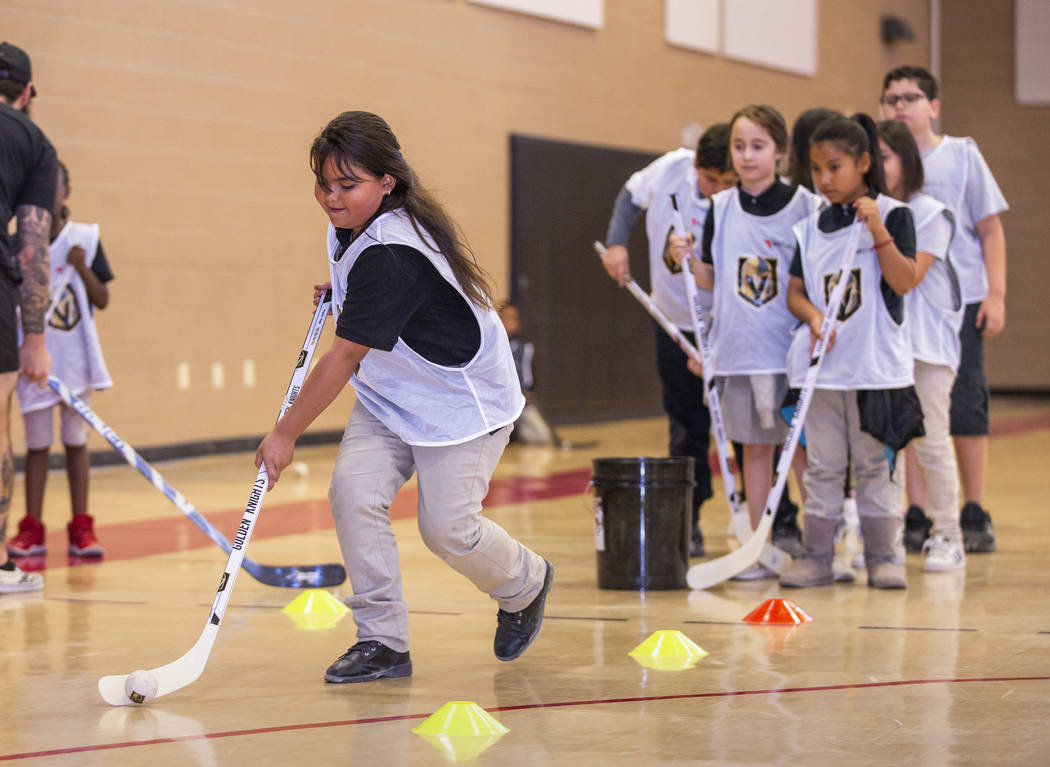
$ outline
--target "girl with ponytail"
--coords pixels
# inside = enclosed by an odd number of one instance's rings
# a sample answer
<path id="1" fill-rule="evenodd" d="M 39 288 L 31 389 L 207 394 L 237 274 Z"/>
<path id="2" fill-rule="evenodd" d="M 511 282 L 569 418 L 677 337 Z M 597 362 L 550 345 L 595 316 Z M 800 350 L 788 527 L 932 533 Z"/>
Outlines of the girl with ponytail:
<path id="1" fill-rule="evenodd" d="M 319 360 L 290 409 L 258 447 L 256 465 L 266 464 L 271 487 L 291 460 L 296 439 L 349 383 L 357 394 L 336 461 L 328 497 L 354 595 L 347 600 L 353 611 L 358 641 L 326 670 L 327 683 L 350 683 L 410 675 L 408 621 L 389 509 L 398 490 L 414 473 L 418 475 L 418 526 L 429 549 L 500 604 L 493 651 L 504 662 L 519 657 L 538 635 L 553 574 L 551 565 L 480 514 L 489 481 L 524 404 L 506 332 L 492 305 L 486 279 L 443 207 L 421 187 L 389 125 L 380 117 L 366 112 L 346 112 L 333 119 L 314 141 L 310 153 L 315 198 L 329 218 L 327 250 L 330 281 L 315 286 L 315 301 L 330 288 L 338 315 L 332 348 Z"/>
<path id="2" fill-rule="evenodd" d="M 895 545 L 900 520 L 891 479 L 892 467 L 884 446 L 897 450 L 922 431 L 921 414 L 913 384 L 913 359 L 905 321 L 903 296 L 915 285 L 915 229 L 912 215 L 905 203 L 886 197 L 875 122 L 864 113 L 850 117 L 832 116 L 820 124 L 811 136 L 810 159 L 814 187 L 832 203 L 795 226 L 796 247 L 787 295 L 790 312 L 808 327 L 810 348 L 820 334 L 823 315 L 832 290 L 839 279 L 849 280 L 805 423 L 808 461 L 803 480 L 807 495 L 804 534 L 806 553 L 781 575 L 781 585 L 799 587 L 832 584 L 835 533 L 841 514 L 848 462 L 852 461 L 869 587 L 906 588 L 904 564 L 896 562 Z M 864 225 L 850 275 L 841 274 L 843 251 L 855 221 Z M 800 387 L 805 372 L 791 366 L 791 386 Z"/>

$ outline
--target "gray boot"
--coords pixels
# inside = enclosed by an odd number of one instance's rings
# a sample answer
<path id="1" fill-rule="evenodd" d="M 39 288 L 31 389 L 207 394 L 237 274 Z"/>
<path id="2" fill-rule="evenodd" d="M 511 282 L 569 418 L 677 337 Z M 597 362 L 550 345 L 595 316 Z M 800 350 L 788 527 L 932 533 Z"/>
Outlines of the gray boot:
<path id="1" fill-rule="evenodd" d="M 864 554 L 869 586 L 882 589 L 904 589 L 907 585 L 905 565 L 897 562 L 894 550 L 900 523 L 898 516 L 860 516 L 860 522 L 864 545 Z"/>
<path id="2" fill-rule="evenodd" d="M 803 521 L 803 540 L 805 551 L 801 558 L 793 560 L 787 570 L 780 575 L 780 585 L 787 587 L 809 587 L 833 584 L 834 580 L 832 565 L 834 553 L 834 538 L 838 520 L 806 514 Z"/>

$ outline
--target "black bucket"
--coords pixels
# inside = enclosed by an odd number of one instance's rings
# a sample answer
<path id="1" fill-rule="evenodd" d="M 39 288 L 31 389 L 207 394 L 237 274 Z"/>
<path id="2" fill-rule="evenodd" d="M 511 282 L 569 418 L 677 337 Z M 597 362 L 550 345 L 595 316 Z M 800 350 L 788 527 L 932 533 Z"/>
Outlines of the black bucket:
<path id="1" fill-rule="evenodd" d="M 662 590 L 685 588 L 688 565 L 694 469 L 694 459 L 690 457 L 657 458 L 638 457 L 634 458 L 593 458 L 594 505 L 598 575 L 598 587 L 603 589 Z"/>

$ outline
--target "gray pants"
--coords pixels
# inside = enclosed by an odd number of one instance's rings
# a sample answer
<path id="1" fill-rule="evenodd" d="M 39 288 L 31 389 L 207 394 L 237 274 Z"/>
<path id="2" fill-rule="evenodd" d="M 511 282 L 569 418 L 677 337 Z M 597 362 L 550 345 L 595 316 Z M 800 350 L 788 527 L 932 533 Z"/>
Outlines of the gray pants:
<path id="1" fill-rule="evenodd" d="M 333 518 L 354 595 L 346 601 L 352 609 L 359 641 L 376 640 L 401 653 L 408 650 L 408 609 L 403 597 L 397 547 L 388 512 L 396 493 L 414 473 L 418 473 L 418 526 L 427 547 L 499 603 L 500 608 L 513 613 L 526 607 L 541 590 L 545 575 L 545 560 L 510 537 L 502 528 L 481 515 L 483 499 L 487 493 L 489 481 L 509 438 L 509 427 L 458 445 L 431 447 L 409 446 L 358 402 L 353 408 L 335 463 L 329 494 Z"/>
<path id="2" fill-rule="evenodd" d="M 852 461 L 858 516 L 895 516 L 899 514 L 894 507 L 894 493 L 884 446 L 869 434 L 861 431 L 856 392 L 816 389 L 805 422 L 805 429 L 808 464 L 804 474 L 804 484 L 808 495 L 805 505 L 805 514 L 834 519 L 841 515 L 848 462 Z"/>

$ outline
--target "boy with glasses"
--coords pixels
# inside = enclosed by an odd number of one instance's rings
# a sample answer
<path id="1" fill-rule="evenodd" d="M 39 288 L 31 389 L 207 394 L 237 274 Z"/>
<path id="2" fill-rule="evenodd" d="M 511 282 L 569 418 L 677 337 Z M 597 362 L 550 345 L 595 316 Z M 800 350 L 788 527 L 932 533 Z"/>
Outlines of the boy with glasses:
<path id="1" fill-rule="evenodd" d="M 961 361 L 953 389 L 950 419 L 965 500 L 960 520 L 967 552 L 988 552 L 996 550 L 990 515 L 981 507 L 987 461 L 988 411 L 988 390 L 984 368 L 983 338 L 995 338 L 1005 326 L 1006 260 L 1005 237 L 999 215 L 1009 208 L 974 139 L 937 134 L 932 124 L 940 115 L 937 80 L 922 67 L 906 66 L 891 70 L 884 78 L 881 102 L 884 117 L 906 123 L 922 154 L 925 179 L 923 190 L 949 207 L 955 215 L 956 231 L 950 250 L 950 258 L 958 274 L 965 313 L 961 332 Z M 931 524 L 918 504 L 907 509 L 905 541 L 910 549 L 919 550 Z"/>

